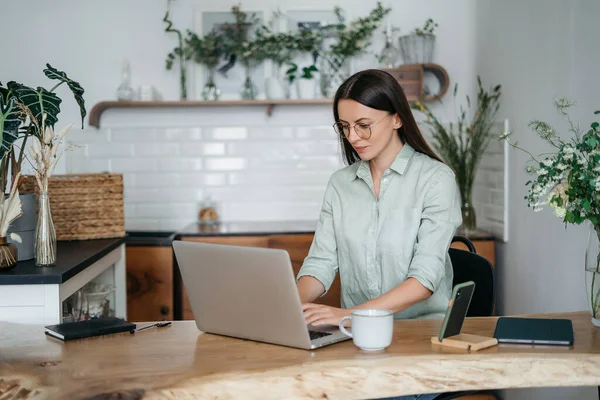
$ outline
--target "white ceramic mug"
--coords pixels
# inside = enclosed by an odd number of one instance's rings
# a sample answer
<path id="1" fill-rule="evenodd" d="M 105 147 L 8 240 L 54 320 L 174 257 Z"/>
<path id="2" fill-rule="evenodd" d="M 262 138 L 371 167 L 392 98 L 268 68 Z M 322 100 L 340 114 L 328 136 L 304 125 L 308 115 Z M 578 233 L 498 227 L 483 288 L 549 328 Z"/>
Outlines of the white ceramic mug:
<path id="1" fill-rule="evenodd" d="M 340 320 L 339 327 L 342 332 L 353 339 L 354 344 L 362 350 L 369 351 L 379 351 L 384 349 L 391 344 L 393 334 L 394 318 L 392 311 L 377 309 L 360 309 L 352 312 L 351 316 L 344 317 Z M 351 320 L 352 328 L 350 333 L 343 325 L 346 320 Z"/>

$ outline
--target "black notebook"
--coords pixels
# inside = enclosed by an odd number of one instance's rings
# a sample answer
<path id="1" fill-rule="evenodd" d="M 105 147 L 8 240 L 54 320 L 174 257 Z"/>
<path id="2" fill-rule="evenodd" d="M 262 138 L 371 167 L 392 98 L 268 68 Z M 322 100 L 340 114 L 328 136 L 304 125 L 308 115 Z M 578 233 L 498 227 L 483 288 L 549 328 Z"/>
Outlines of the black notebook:
<path id="1" fill-rule="evenodd" d="M 45 327 L 45 334 L 52 336 L 63 341 L 110 334 L 129 331 L 136 328 L 136 324 L 117 318 L 103 318 L 101 319 L 93 319 L 82 321 L 53 325 Z"/>
<path id="2" fill-rule="evenodd" d="M 553 345 L 572 345 L 574 341 L 574 334 L 571 320 L 564 319 L 531 318 L 499 317 L 494 335 L 500 343 L 546 344 Z"/>

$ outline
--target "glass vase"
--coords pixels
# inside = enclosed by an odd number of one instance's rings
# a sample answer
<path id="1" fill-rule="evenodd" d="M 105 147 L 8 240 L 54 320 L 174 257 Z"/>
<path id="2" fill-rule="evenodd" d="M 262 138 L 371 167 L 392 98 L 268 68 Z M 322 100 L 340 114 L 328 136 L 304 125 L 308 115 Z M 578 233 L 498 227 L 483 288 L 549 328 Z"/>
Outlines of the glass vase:
<path id="1" fill-rule="evenodd" d="M 208 74 L 207 79 L 202 91 L 202 96 L 204 100 L 209 101 L 215 101 L 219 99 L 221 92 L 215 84 L 214 79 L 214 68 L 208 68 Z"/>
<path id="2" fill-rule="evenodd" d="M 245 66 L 245 78 L 244 83 L 241 90 L 241 98 L 245 100 L 252 100 L 256 99 L 258 92 L 258 88 L 252 80 L 252 74 L 253 68 L 250 66 Z"/>
<path id="3" fill-rule="evenodd" d="M 585 277 L 588 302 L 591 312 L 591 321 L 594 326 L 600 327 L 600 242 L 599 238 L 600 232 L 600 226 L 595 226 L 590 224 L 586 251 L 585 256 L 585 263 L 586 275 Z"/>
<path id="4" fill-rule="evenodd" d="M 16 244 L 8 242 L 6 237 L 0 237 L 0 271 L 5 270 L 11 269 L 17 265 L 18 257 L 18 253 Z"/>
<path id="5" fill-rule="evenodd" d="M 471 189 L 466 184 L 459 182 L 459 188 L 461 200 L 461 204 L 462 224 L 460 228 L 461 232 L 466 234 L 473 233 L 477 227 L 476 214 L 475 210 L 473 206 L 472 195 Z"/>
<path id="6" fill-rule="evenodd" d="M 55 230 L 52 219 L 48 194 L 48 192 L 40 192 L 38 202 L 38 218 L 35 233 L 34 250 L 36 266 L 52 266 L 56 264 L 57 243 Z"/>

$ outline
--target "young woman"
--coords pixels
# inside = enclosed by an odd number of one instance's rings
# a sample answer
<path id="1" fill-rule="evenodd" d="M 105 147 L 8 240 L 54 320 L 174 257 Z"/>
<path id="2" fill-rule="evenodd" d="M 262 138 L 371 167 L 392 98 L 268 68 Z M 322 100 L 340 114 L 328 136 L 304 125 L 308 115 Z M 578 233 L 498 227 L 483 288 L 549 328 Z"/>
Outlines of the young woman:
<path id="1" fill-rule="evenodd" d="M 340 86 L 334 98 L 334 129 L 339 135 L 343 155 L 348 166 L 334 173 L 327 186 L 313 242 L 297 278 L 297 286 L 303 306 L 306 322 L 313 326 L 336 324 L 354 309 L 373 308 L 392 310 L 397 318 L 412 318 L 443 317 L 451 295 L 453 273 L 448 251 L 451 240 L 461 223 L 460 198 L 453 171 L 443 163 L 427 144 L 417 126 L 402 88 L 390 74 L 380 70 L 366 70 L 353 75 Z M 339 271 L 341 282 L 341 308 L 312 304 L 314 300 L 327 292 Z"/>
<path id="2" fill-rule="evenodd" d="M 452 237 L 461 223 L 460 198 L 453 173 L 429 147 L 419 130 L 402 89 L 394 77 L 381 70 L 366 70 L 353 75 L 340 86 L 334 100 L 334 129 L 339 134 L 343 155 L 348 166 L 332 174 L 326 190 L 313 243 L 298 275 L 297 285 L 305 310 L 306 322 L 312 325 L 335 324 L 355 308 L 377 308 L 392 310 L 397 318 L 443 317 L 451 294 L 453 273 L 448 251 Z M 341 279 L 342 309 L 313 304 L 314 300 L 328 291 L 338 271 Z"/>

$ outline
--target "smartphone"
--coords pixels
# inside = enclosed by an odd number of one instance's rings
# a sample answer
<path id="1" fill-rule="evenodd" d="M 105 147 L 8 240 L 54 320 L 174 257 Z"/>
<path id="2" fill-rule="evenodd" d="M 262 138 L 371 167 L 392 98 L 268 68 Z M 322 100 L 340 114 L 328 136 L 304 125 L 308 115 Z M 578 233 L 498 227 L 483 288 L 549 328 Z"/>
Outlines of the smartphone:
<path id="1" fill-rule="evenodd" d="M 472 281 L 468 281 L 455 286 L 446 312 L 442 327 L 439 333 L 439 340 L 441 341 L 445 338 L 460 334 L 465 317 L 468 311 L 475 287 L 475 283 Z"/>

